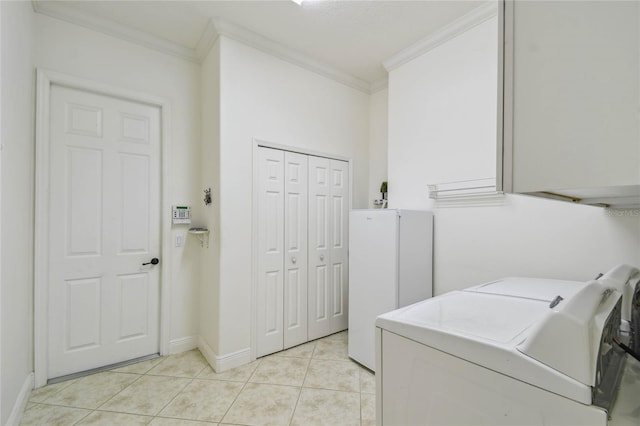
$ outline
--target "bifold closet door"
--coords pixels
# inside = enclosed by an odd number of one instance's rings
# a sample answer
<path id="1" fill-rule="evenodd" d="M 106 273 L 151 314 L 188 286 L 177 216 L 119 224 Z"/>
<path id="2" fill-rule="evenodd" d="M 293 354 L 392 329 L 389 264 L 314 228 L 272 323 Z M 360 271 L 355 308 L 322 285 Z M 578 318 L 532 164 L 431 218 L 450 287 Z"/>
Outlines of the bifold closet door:
<path id="1" fill-rule="evenodd" d="M 346 329 L 348 325 L 348 225 L 349 171 L 347 162 L 319 157 L 309 156 L 309 293 L 308 298 L 309 320 L 308 328 L 310 340 L 322 337 L 332 333 Z"/>
<path id="2" fill-rule="evenodd" d="M 257 357 L 278 351 L 283 349 L 283 305 L 284 299 L 283 292 L 284 266 L 283 262 L 284 246 L 284 151 L 260 147 L 259 151 L 258 180 L 258 269 L 256 311 L 257 319 L 256 341 Z"/>
<path id="3" fill-rule="evenodd" d="M 257 290 L 257 356 L 261 356 L 307 342 L 307 207 L 308 203 L 307 164 L 307 155 L 260 147 L 259 151 L 258 242 L 259 252 Z"/>
<path id="4" fill-rule="evenodd" d="M 308 221 L 308 156 L 291 152 L 284 152 L 285 186 L 284 242 L 285 246 L 284 267 L 284 350 L 308 341 L 307 319 L 308 251 L 307 225 Z"/>

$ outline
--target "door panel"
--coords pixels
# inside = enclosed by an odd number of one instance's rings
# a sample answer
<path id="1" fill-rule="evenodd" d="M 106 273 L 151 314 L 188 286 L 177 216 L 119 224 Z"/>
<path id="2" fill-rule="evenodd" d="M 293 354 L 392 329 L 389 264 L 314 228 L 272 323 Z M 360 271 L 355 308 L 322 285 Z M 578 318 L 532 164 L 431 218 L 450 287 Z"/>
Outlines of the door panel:
<path id="1" fill-rule="evenodd" d="M 160 109 L 152 106 L 53 85 L 51 90 L 49 228 L 49 333 L 48 378 L 65 375 L 159 352 L 159 268 L 140 264 L 160 255 Z M 146 124 L 134 132 L 131 124 L 123 127 L 121 117 L 137 116 Z M 130 135 L 146 142 L 131 141 Z"/>
<path id="2" fill-rule="evenodd" d="M 313 229 L 315 232 L 315 243 L 314 245 L 317 250 L 327 250 L 328 230 L 328 204 L 327 202 L 328 196 L 321 193 L 315 193 L 311 203 L 314 203 L 314 207 L 311 212 L 315 214 L 314 226 Z"/>
<path id="3" fill-rule="evenodd" d="M 281 288 L 281 278 L 280 271 L 268 271 L 265 275 L 265 299 L 265 326 L 266 324 L 265 336 L 273 340 L 277 340 L 273 347 L 277 350 L 281 349 L 280 339 L 277 337 L 282 336 L 282 318 L 280 297 L 282 293 Z"/>
<path id="4" fill-rule="evenodd" d="M 148 144 L 149 142 L 149 127 L 150 123 L 147 117 L 140 115 L 129 114 L 121 113 L 119 119 L 120 117 L 121 140 L 130 142 Z"/>
<path id="5" fill-rule="evenodd" d="M 333 300 L 332 309 L 332 315 L 336 317 L 344 314 L 345 307 L 344 305 L 343 294 L 344 284 L 342 279 L 343 275 L 343 264 L 333 264 L 333 273 L 332 280 L 333 284 L 332 289 L 333 291 L 332 296 Z"/>
<path id="6" fill-rule="evenodd" d="M 315 339 L 330 334 L 331 284 L 328 269 L 330 262 L 330 232 L 331 228 L 329 200 L 331 196 L 330 189 L 330 160 L 325 158 L 309 156 L 309 174 L 310 178 L 309 185 L 309 268 L 310 272 L 309 277 L 309 340 Z"/>
<path id="7" fill-rule="evenodd" d="M 103 184 L 102 180 L 103 176 L 102 166 L 103 158 L 102 151 L 93 149 L 67 147 L 67 160 L 68 166 L 66 182 L 67 189 L 68 211 L 66 227 L 67 234 L 65 239 L 66 243 L 67 257 L 76 256 L 97 255 L 101 254 L 102 244 L 102 202 L 100 190 L 95 192 L 94 188 L 102 188 Z"/>
<path id="8" fill-rule="evenodd" d="M 285 272 L 284 293 L 284 349 L 303 343 L 307 341 L 307 258 L 308 254 L 307 245 L 308 173 L 308 156 L 290 152 L 285 152 L 285 208 L 286 214 L 284 218 L 285 228 L 286 253 L 284 257 Z"/>
<path id="9" fill-rule="evenodd" d="M 284 267 L 283 263 L 284 245 L 284 152 L 279 150 L 261 147 L 258 151 L 258 252 L 258 272 L 256 309 L 257 319 L 256 323 L 257 327 L 257 356 L 263 356 L 283 349 L 283 326 L 284 320 L 283 305 Z"/>
<path id="10" fill-rule="evenodd" d="M 317 323 L 320 322 L 325 323 L 328 319 L 328 299 L 327 292 L 329 285 L 327 270 L 327 266 L 323 264 L 318 264 L 315 269 L 315 307 L 315 316 L 313 317 Z"/>
<path id="11" fill-rule="evenodd" d="M 123 341 L 127 339 L 143 338 L 147 336 L 149 332 L 148 315 L 149 308 L 146 304 L 138 302 L 145 300 L 149 290 L 149 282 L 147 274 L 128 274 L 118 276 L 119 320 L 119 328 L 118 341 Z"/>
<path id="12" fill-rule="evenodd" d="M 144 156 L 121 153 L 119 158 L 122 187 L 121 191 L 122 197 L 122 208 L 139 213 L 134 215 L 127 214 L 120 216 L 119 231 L 119 240 L 120 244 L 118 250 L 119 254 L 134 253 L 149 253 L 150 235 L 149 222 L 145 219 L 149 216 L 150 206 L 148 197 L 141 197 L 140 194 L 144 194 L 149 185 L 150 170 L 149 157 Z"/>
<path id="13" fill-rule="evenodd" d="M 93 106 L 70 102 L 64 104 L 66 121 L 64 123 L 66 133 L 84 136 L 89 136 L 98 138 L 102 138 L 102 126 L 103 110 L 98 106 Z"/>
<path id="14" fill-rule="evenodd" d="M 70 352 L 75 350 L 91 348 L 100 346 L 101 342 L 101 298 L 102 287 L 100 278 L 88 278 L 90 279 L 69 280 L 65 282 L 66 297 L 65 324 L 67 329 L 65 334 L 66 340 L 65 350 Z"/>
<path id="15" fill-rule="evenodd" d="M 331 170 L 331 180 L 330 184 L 332 205 L 332 214 L 331 219 L 332 235 L 330 255 L 332 271 L 332 290 L 330 332 L 333 333 L 347 329 L 348 325 L 348 222 L 349 200 L 349 169 L 348 162 L 336 160 L 331 160 L 330 164 Z"/>

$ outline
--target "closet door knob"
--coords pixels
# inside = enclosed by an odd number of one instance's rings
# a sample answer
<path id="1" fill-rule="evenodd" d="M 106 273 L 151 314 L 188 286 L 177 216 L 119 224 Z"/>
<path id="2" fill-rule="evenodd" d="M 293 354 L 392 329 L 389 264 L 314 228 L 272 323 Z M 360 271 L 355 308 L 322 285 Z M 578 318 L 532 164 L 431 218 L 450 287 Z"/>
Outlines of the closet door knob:
<path id="1" fill-rule="evenodd" d="M 293 258 L 292 256 L 291 261 L 294 265 L 297 261 L 298 260 L 294 257 Z"/>
<path id="2" fill-rule="evenodd" d="M 321 254 L 320 256 L 320 260 L 323 261 L 324 261 L 324 255 Z"/>

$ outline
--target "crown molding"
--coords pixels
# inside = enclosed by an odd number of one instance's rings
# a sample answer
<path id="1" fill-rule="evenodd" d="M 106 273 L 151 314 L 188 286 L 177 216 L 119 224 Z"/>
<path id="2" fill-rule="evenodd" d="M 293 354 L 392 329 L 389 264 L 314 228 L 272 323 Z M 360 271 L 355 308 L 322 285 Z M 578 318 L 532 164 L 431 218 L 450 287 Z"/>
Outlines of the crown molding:
<path id="1" fill-rule="evenodd" d="M 212 24 L 218 34 L 229 38 L 296 65 L 363 92 L 371 94 L 371 84 L 367 82 L 307 56 L 297 51 L 242 27 L 220 18 L 212 18 Z M 203 41 L 203 45 L 208 44 Z"/>
<path id="2" fill-rule="evenodd" d="M 200 59 L 195 49 L 188 48 L 175 43 L 164 40 L 160 38 L 115 22 L 110 20 L 87 14 L 76 9 L 57 2 L 37 0 L 32 0 L 32 5 L 35 12 L 78 25 L 111 36 L 180 58 L 192 62 L 200 63 Z"/>
<path id="3" fill-rule="evenodd" d="M 219 37 L 219 33 L 217 30 L 213 19 L 210 19 L 197 44 L 195 50 L 197 56 L 201 62 L 203 61 L 214 44 Z"/>
<path id="4" fill-rule="evenodd" d="M 490 1 L 474 9 L 468 13 L 429 36 L 406 48 L 384 61 L 383 65 L 388 72 L 416 58 L 478 25 L 497 15 L 498 9 L 498 5 L 497 1 Z"/>
<path id="5" fill-rule="evenodd" d="M 370 91 L 369 89 L 370 94 L 373 94 L 382 90 L 384 90 L 388 88 L 388 77 L 385 77 L 378 80 L 377 80 L 370 84 Z"/>
<path id="6" fill-rule="evenodd" d="M 61 3 L 42 0 L 32 0 L 32 5 L 35 12 L 90 29 L 132 43 L 195 63 L 201 63 L 220 35 L 224 36 L 301 67 L 355 89 L 368 94 L 374 93 L 387 87 L 386 79 L 370 83 L 316 60 L 288 47 L 221 18 L 212 18 L 194 48 L 189 48 L 160 38 L 115 22 L 110 20 L 88 14 Z"/>

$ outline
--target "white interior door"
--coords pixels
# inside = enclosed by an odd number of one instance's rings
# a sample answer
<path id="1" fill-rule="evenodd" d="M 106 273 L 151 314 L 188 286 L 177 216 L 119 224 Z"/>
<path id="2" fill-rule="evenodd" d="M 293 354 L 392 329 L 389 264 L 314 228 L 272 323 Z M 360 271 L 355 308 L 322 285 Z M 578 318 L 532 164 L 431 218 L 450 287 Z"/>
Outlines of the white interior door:
<path id="1" fill-rule="evenodd" d="M 331 333 L 331 326 L 330 322 L 331 314 L 331 274 L 329 265 L 331 265 L 331 249 L 330 232 L 332 227 L 330 214 L 331 208 L 330 160 L 326 158 L 309 156 L 309 259 L 308 326 L 310 340 L 322 337 Z"/>
<path id="2" fill-rule="evenodd" d="M 259 147 L 258 182 L 258 247 L 259 251 L 257 293 L 257 356 L 261 356 L 307 342 L 307 155 L 263 147 Z"/>
<path id="3" fill-rule="evenodd" d="M 349 167 L 347 161 L 330 160 L 330 184 L 331 202 L 330 223 L 331 227 L 330 250 L 331 291 L 330 300 L 330 332 L 333 333 L 347 329 L 348 325 L 348 264 L 349 194 Z"/>
<path id="4" fill-rule="evenodd" d="M 256 355 L 259 357 L 346 329 L 348 325 L 348 221 L 349 199 L 349 167 L 347 162 L 264 147 L 258 147 L 257 186 L 257 231 L 258 265 L 256 297 Z"/>
<path id="5" fill-rule="evenodd" d="M 285 190 L 284 239 L 285 245 L 284 268 L 284 349 L 303 343 L 307 341 L 307 235 L 308 181 L 307 170 L 308 156 L 291 152 L 284 152 L 285 162 Z"/>
<path id="6" fill-rule="evenodd" d="M 284 151 L 260 147 L 258 151 L 258 261 L 256 313 L 257 317 L 256 326 L 256 355 L 260 357 L 283 349 L 283 301 L 284 211 Z"/>
<path id="7" fill-rule="evenodd" d="M 160 255 L 160 108 L 54 85 L 51 90 L 49 228 L 49 277 L 48 378 L 57 377 L 155 353 L 159 351 L 159 266 L 141 264 Z"/>
<path id="8" fill-rule="evenodd" d="M 309 339 L 316 339 L 346 329 L 348 325 L 348 222 L 349 200 L 349 169 L 348 162 L 319 157 L 309 156 L 309 295 L 308 299 L 309 319 Z"/>

